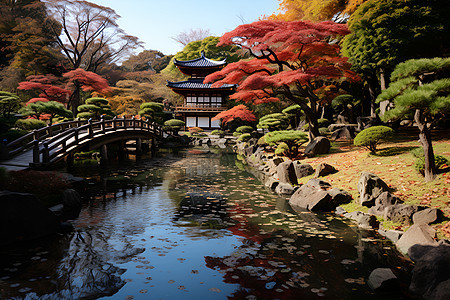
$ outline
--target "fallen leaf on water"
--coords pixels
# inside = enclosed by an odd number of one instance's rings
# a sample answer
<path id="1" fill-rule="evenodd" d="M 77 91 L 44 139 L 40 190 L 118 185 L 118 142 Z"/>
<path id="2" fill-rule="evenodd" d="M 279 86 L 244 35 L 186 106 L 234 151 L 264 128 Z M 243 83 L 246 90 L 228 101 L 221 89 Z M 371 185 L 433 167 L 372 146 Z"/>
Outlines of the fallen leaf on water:
<path id="1" fill-rule="evenodd" d="M 220 289 L 216 288 L 211 288 L 209 289 L 211 292 L 215 292 L 219 293 L 222 291 Z"/>

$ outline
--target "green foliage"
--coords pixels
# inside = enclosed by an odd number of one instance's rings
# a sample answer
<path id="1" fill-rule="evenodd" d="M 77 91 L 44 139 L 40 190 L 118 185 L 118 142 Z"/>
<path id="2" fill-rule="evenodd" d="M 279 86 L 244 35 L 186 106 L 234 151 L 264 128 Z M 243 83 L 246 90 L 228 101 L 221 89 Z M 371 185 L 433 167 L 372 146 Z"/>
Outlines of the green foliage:
<path id="1" fill-rule="evenodd" d="M 78 109 L 79 113 L 77 114 L 77 118 L 84 119 L 89 119 L 91 118 L 95 120 L 99 120 L 101 116 L 110 117 L 114 116 L 114 114 L 111 109 L 111 108 L 107 99 L 96 97 L 86 99 L 85 104 L 79 106 Z"/>
<path id="2" fill-rule="evenodd" d="M 8 143 L 25 135 L 29 133 L 27 130 L 23 130 L 11 129 L 1 134 L 0 135 L 0 140 L 6 140 L 7 142 Z"/>
<path id="3" fill-rule="evenodd" d="M 142 104 L 141 103 L 140 108 L 139 115 L 146 118 L 158 123 L 161 123 L 163 119 L 164 114 L 163 109 L 164 111 L 164 106 L 162 103 L 150 102 L 146 102 Z"/>
<path id="4" fill-rule="evenodd" d="M 201 133 L 205 131 L 202 128 L 198 127 L 190 127 L 189 129 L 188 127 L 189 132 L 193 134 L 197 133 Z"/>
<path id="5" fill-rule="evenodd" d="M 286 115 L 299 115 L 301 112 L 302 111 L 300 106 L 298 104 L 294 104 L 282 110 L 282 113 Z"/>
<path id="6" fill-rule="evenodd" d="M 31 119 L 20 119 L 16 121 L 15 126 L 16 128 L 29 131 L 32 130 L 39 129 L 47 126 L 46 122 L 42 121 L 43 120 Z"/>
<path id="7" fill-rule="evenodd" d="M 234 132 L 233 135 L 235 137 L 237 137 L 241 135 L 241 133 L 239 132 Z"/>
<path id="8" fill-rule="evenodd" d="M 374 126 L 365 129 L 358 133 L 354 140 L 354 145 L 359 146 L 365 147 L 373 153 L 376 153 L 377 147 L 381 142 L 387 140 L 394 135 L 394 131 L 390 127 L 384 126 Z"/>
<path id="9" fill-rule="evenodd" d="M 238 141 L 246 142 L 246 141 L 250 140 L 251 136 L 251 134 L 249 133 L 245 133 L 241 134 L 237 140 Z"/>
<path id="10" fill-rule="evenodd" d="M 421 174 L 424 175 L 425 169 L 425 159 L 423 153 L 422 154 L 422 155 L 416 159 L 415 165 L 414 166 L 417 171 Z M 443 156 L 439 155 L 435 155 L 434 157 L 435 165 L 437 169 L 441 168 L 443 166 L 448 165 L 448 159 Z"/>
<path id="11" fill-rule="evenodd" d="M 425 57 L 444 56 L 448 55 L 449 39 L 444 37 L 450 36 L 450 29 L 448 19 L 450 12 L 450 5 L 445 5 L 439 0 L 405 0 L 401 1 L 395 0 L 373 0 L 362 3 L 349 20 L 348 23 L 351 33 L 344 38 L 342 49 L 345 56 L 349 57 L 353 69 L 364 75 L 373 76 L 375 72 L 381 68 L 391 69 L 398 63 L 407 59 L 418 57 Z"/>
<path id="12" fill-rule="evenodd" d="M 216 129 L 212 131 L 211 134 L 212 135 L 224 136 L 225 134 L 225 132 L 221 130 L 217 129 Z"/>
<path id="13" fill-rule="evenodd" d="M 249 126 L 244 126 L 246 125 L 242 126 L 241 126 L 236 129 L 236 132 L 241 134 L 244 133 L 250 133 L 254 130 L 253 127 Z"/>
<path id="14" fill-rule="evenodd" d="M 318 122 L 319 128 L 328 127 L 331 123 L 331 121 L 325 118 L 322 118 L 318 119 Z"/>
<path id="15" fill-rule="evenodd" d="M 17 112 L 21 106 L 21 104 L 20 106 L 21 100 L 16 94 L 8 92 L 2 91 L 0 91 L 0 113 L 5 117 L 9 117 L 13 112 Z"/>
<path id="16" fill-rule="evenodd" d="M 282 131 L 273 131 L 268 133 L 264 135 L 264 139 L 267 144 L 272 145 L 278 145 L 281 143 L 287 144 L 289 151 L 287 152 L 287 156 L 292 159 L 296 158 L 299 153 L 299 147 L 304 143 L 308 141 L 308 135 L 301 131 L 291 130 L 284 130 Z"/>
<path id="17" fill-rule="evenodd" d="M 328 135 L 326 134 L 330 134 L 330 132 L 328 128 L 326 127 L 323 127 L 319 128 L 319 133 L 323 136 Z"/>
<path id="18" fill-rule="evenodd" d="M 185 126 L 185 122 L 181 120 L 177 119 L 171 119 L 164 122 L 164 126 L 163 128 L 164 130 L 173 132 L 173 134 L 178 135 L 178 131 L 182 129 L 181 128 Z"/>
<path id="19" fill-rule="evenodd" d="M 289 118 L 286 114 L 282 113 L 274 113 L 263 116 L 260 120 L 256 128 L 267 129 L 270 131 L 279 130 L 284 130 L 288 128 L 289 124 Z"/>
<path id="20" fill-rule="evenodd" d="M 264 136 L 263 136 L 259 138 L 257 142 L 257 145 L 267 145 L 266 141 L 265 140 Z"/>
<path id="21" fill-rule="evenodd" d="M 285 156 L 289 151 L 289 147 L 286 143 L 282 142 L 277 147 L 275 151 L 275 155 L 281 156 Z"/>

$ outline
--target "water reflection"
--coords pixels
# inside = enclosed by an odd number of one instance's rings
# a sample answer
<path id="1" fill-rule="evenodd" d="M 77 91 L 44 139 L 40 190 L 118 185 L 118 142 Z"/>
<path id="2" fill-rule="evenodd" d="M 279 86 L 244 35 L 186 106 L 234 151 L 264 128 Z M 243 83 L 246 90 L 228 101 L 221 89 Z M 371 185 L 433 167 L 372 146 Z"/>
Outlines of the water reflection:
<path id="1" fill-rule="evenodd" d="M 404 283 L 409 265 L 400 259 L 390 244 L 371 232 L 361 231 L 345 220 L 330 215 L 291 210 L 286 200 L 268 192 L 253 175 L 235 168 L 235 155 L 204 149 L 194 149 L 181 154 L 153 160 L 143 160 L 130 167 L 116 167 L 83 174 L 89 181 L 88 200 L 74 225 L 77 232 L 34 248 L 25 246 L 11 254 L 12 249 L 2 251 L 1 256 L 12 259 L 1 259 L 0 298 L 55 299 L 99 298 L 130 299 L 221 299 L 278 299 L 319 298 L 341 299 L 376 298 L 364 283 L 371 271 L 378 267 L 392 267 Z M 13 261 L 21 263 L 20 271 L 11 272 Z M 45 253 L 45 261 L 31 259 L 41 252 Z M 35 271 L 38 265 L 41 275 L 37 277 Z"/>

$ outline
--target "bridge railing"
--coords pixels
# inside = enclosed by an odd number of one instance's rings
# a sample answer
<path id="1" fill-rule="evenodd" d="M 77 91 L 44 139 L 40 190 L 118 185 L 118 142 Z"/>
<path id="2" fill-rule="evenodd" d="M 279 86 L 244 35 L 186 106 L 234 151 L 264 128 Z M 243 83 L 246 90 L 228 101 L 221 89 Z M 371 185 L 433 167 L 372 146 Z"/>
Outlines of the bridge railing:
<path id="1" fill-rule="evenodd" d="M 157 124 L 148 120 L 136 119 L 134 117 L 131 119 L 119 119 L 115 118 L 111 120 L 107 120 L 103 119 L 96 122 L 89 120 L 85 125 L 67 130 L 56 135 L 51 138 L 44 141 L 42 143 L 38 140 L 33 141 L 33 164 L 46 163 L 50 163 L 65 155 L 67 151 L 84 141 L 109 132 L 120 131 L 127 131 L 134 130 L 147 131 L 153 134 L 157 137 L 162 138 L 163 134 L 162 128 Z"/>
<path id="2" fill-rule="evenodd" d="M 12 157 L 22 152 L 31 148 L 36 140 L 41 141 L 54 136 L 71 128 L 81 127 L 83 124 L 87 124 L 88 120 L 77 120 L 75 121 L 70 121 L 52 125 L 39 129 L 33 131 L 7 144 L 6 146 L 10 157 Z"/>

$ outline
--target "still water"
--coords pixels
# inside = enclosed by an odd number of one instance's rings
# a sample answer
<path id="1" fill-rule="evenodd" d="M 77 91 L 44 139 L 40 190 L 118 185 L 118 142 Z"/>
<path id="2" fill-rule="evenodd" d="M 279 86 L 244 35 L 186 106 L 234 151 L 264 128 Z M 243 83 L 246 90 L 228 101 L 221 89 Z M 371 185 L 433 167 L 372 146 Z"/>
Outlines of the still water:
<path id="1" fill-rule="evenodd" d="M 407 289 L 409 265 L 398 254 L 390 243 L 372 232 L 360 231 L 348 221 L 331 215 L 292 211 L 285 199 L 270 192 L 250 173 L 246 172 L 234 154 L 222 150 L 206 149 L 192 149 L 176 153 L 166 153 L 155 159 L 145 159 L 107 168 L 80 169 L 75 175 L 85 177 L 90 185 L 85 195 L 86 201 L 79 217 L 73 221 L 75 232 L 30 244 L 0 250 L 0 298 L 5 299 L 329 299 L 380 299 L 367 287 L 367 279 L 372 269 L 389 266 L 400 279 L 400 294 L 383 295 L 397 299 L 407 297 L 403 291 Z"/>

